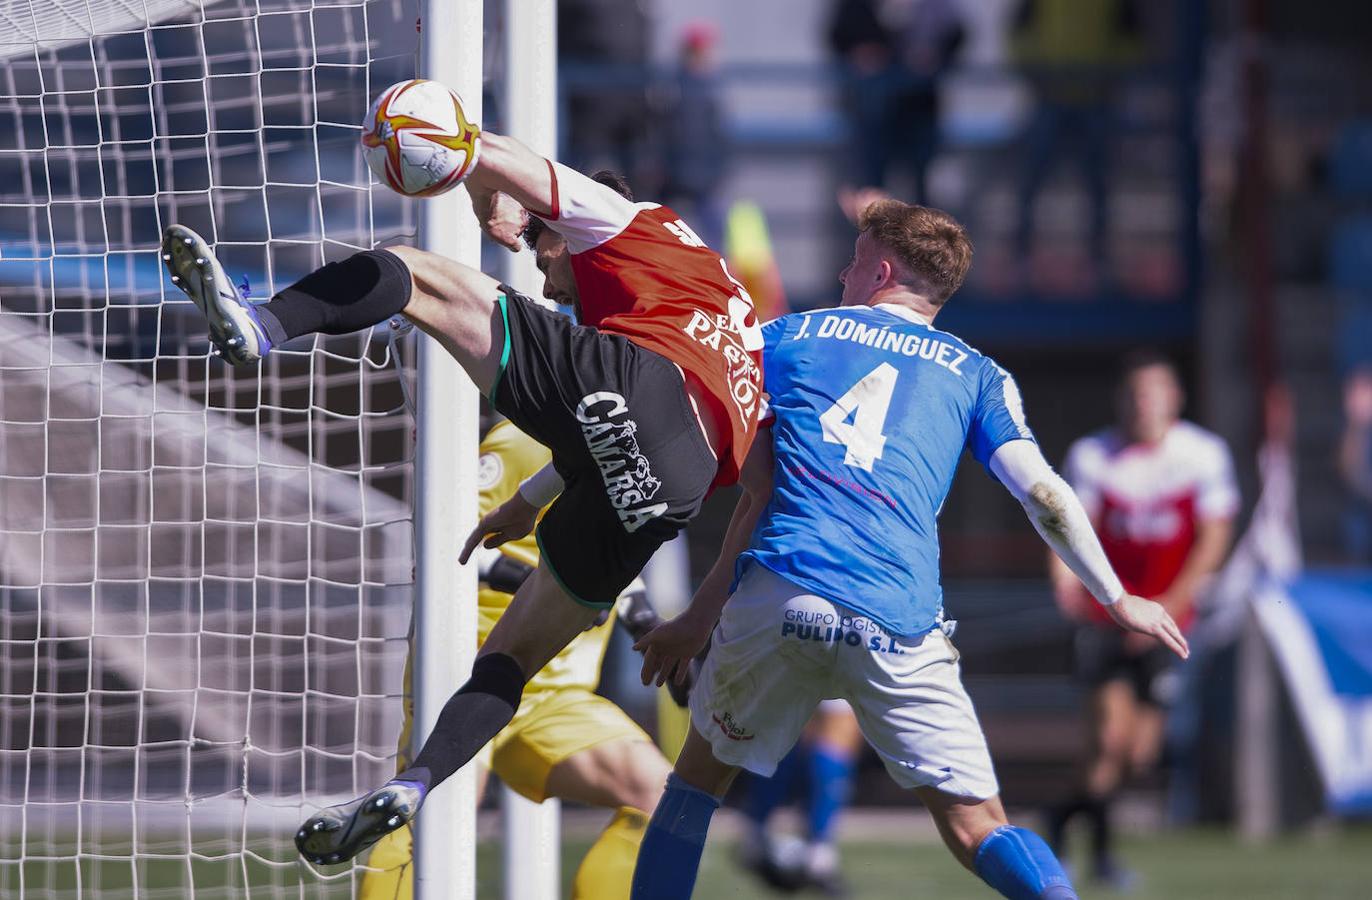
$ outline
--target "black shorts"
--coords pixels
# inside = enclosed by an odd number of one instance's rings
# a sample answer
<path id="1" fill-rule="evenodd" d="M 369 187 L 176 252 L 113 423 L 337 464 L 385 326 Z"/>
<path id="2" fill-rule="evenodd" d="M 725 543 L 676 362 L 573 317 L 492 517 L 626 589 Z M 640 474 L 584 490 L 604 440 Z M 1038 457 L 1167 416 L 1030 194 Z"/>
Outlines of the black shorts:
<path id="1" fill-rule="evenodd" d="M 1141 654 L 1127 654 L 1125 647 L 1126 631 L 1109 626 L 1083 625 L 1076 630 L 1074 647 L 1077 678 L 1093 689 L 1111 681 L 1122 680 L 1131 686 L 1139 702 L 1161 707 L 1169 706 L 1176 693 L 1178 675 L 1173 654 L 1165 646 L 1157 645 Z"/>
<path id="2" fill-rule="evenodd" d="M 687 397 L 681 372 L 673 362 L 620 336 L 576 324 L 502 285 L 501 307 L 507 329 L 501 371 L 492 390 L 493 406 L 523 431 L 550 449 L 554 465 L 565 482 L 564 491 L 544 514 L 536 535 L 542 557 L 563 588 L 581 604 L 607 608 L 637 575 L 660 545 L 674 537 L 698 512 L 719 468 Z"/>

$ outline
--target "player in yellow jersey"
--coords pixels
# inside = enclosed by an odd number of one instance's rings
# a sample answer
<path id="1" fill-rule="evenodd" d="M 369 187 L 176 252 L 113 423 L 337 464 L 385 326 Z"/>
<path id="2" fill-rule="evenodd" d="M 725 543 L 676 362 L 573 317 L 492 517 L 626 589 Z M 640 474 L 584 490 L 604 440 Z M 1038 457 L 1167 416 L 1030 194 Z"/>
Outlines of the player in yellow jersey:
<path id="1" fill-rule="evenodd" d="M 613 809 L 617 813 L 584 858 L 573 882 L 573 900 L 615 900 L 628 897 L 636 858 L 649 815 L 661 794 L 671 766 L 651 740 L 620 708 L 595 692 L 615 617 L 611 615 L 576 638 L 528 682 L 516 716 L 479 755 L 481 788 L 489 770 L 517 792 L 538 803 L 552 796 Z M 549 464 L 551 452 L 506 421 L 491 428 L 482 443 L 478 475 L 482 516 L 509 498 L 523 480 Z M 482 577 L 478 611 L 478 643 L 483 642 L 512 599 L 512 591 L 538 563 L 538 548 L 533 535 L 504 544 L 479 563 Z M 383 837 L 372 850 L 360 895 L 361 900 L 409 900 L 412 890 L 411 833 L 408 825 Z M 409 665 L 407 660 L 404 721 L 397 772 L 406 768 L 413 714 Z M 631 586 L 620 600 L 621 618 L 628 618 L 631 632 L 648 630 L 632 619 L 651 615 Z"/>

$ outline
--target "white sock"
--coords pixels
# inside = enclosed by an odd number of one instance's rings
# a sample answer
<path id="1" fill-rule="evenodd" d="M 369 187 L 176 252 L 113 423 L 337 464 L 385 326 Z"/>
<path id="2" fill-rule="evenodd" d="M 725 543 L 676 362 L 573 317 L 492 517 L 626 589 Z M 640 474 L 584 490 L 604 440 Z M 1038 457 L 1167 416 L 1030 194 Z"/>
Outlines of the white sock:
<path id="1" fill-rule="evenodd" d="M 813 874 L 827 875 L 837 871 L 839 864 L 839 855 L 836 846 L 830 841 L 811 843 L 807 849 L 806 864 L 809 872 Z"/>

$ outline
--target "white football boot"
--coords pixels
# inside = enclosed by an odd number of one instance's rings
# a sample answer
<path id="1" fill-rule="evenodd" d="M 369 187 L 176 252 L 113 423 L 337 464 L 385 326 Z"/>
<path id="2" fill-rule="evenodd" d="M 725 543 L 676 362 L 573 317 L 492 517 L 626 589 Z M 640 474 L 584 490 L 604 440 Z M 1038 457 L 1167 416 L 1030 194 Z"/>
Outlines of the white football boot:
<path id="1" fill-rule="evenodd" d="M 174 223 L 165 230 L 162 246 L 162 258 L 174 284 L 187 294 L 208 320 L 213 352 L 235 365 L 251 365 L 267 355 L 273 346 L 253 305 L 227 275 L 205 240 L 190 228 Z"/>
<path id="2" fill-rule="evenodd" d="M 296 833 L 295 842 L 301 856 L 314 864 L 333 865 L 349 860 L 388 834 L 411 822 L 422 804 L 424 792 L 420 785 L 403 781 L 391 781 L 371 793 L 340 805 L 324 809 L 308 819 Z"/>

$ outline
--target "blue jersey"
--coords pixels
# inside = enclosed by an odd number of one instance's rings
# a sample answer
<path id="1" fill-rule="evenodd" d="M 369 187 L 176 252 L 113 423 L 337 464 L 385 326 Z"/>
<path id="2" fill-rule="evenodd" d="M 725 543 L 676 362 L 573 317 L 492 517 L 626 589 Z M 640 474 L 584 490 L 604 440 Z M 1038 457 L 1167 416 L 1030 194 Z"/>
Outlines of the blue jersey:
<path id="1" fill-rule="evenodd" d="M 897 635 L 919 635 L 934 626 L 942 613 L 937 519 L 965 445 L 983 465 L 1004 442 L 1031 438 L 1015 382 L 1004 369 L 957 338 L 918 321 L 898 306 L 840 308 L 782 317 L 764 326 L 763 376 L 770 403 L 775 464 L 773 495 L 738 566 L 758 562 L 804 589 L 862 613 Z"/>

